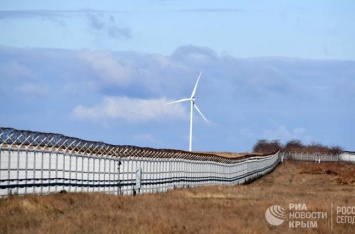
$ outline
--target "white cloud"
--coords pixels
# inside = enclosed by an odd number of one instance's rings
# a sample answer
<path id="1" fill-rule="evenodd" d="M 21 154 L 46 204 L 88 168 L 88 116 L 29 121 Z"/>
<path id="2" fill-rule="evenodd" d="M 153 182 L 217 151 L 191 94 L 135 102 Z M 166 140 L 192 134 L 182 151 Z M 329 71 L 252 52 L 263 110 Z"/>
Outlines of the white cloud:
<path id="1" fill-rule="evenodd" d="M 117 97 L 105 96 L 101 103 L 91 107 L 87 107 L 80 105 L 76 106 L 73 111 L 74 116 L 82 120 L 89 120 L 94 121 L 103 120 L 124 119 L 130 121 L 144 121 L 157 120 L 167 118 L 185 118 L 188 114 L 185 107 L 179 104 L 173 105 L 165 105 L 169 101 L 163 98 L 159 99 L 143 99 L 123 97 Z"/>
<path id="2" fill-rule="evenodd" d="M 171 60 L 169 57 L 157 54 L 152 54 L 154 55 L 147 56 L 147 59 L 152 61 L 150 62 L 158 65 L 157 66 L 163 69 L 179 69 L 183 68 L 183 66 Z"/>
<path id="3" fill-rule="evenodd" d="M 30 83 L 26 83 L 20 85 L 15 88 L 15 91 L 20 93 L 24 95 L 29 97 L 38 98 L 47 96 L 48 92 L 47 91 L 47 87 L 46 87 L 42 85 L 38 85 Z"/>
<path id="4" fill-rule="evenodd" d="M 268 139 L 279 139 L 285 141 L 287 141 L 293 139 L 300 139 L 305 138 L 304 133 L 305 135 L 306 129 L 301 127 L 300 128 L 288 129 L 286 126 L 282 125 L 281 125 L 275 129 L 267 129 L 264 133 L 263 135 Z"/>
<path id="5" fill-rule="evenodd" d="M 123 38 L 127 39 L 131 37 L 131 34 L 130 30 L 126 27 L 121 26 L 116 23 L 115 17 L 111 14 L 98 14 L 95 12 L 91 13 L 87 13 L 87 18 L 89 23 L 90 29 L 94 30 L 94 32 L 101 32 L 115 39 L 119 39 Z"/>
<path id="6" fill-rule="evenodd" d="M 8 61 L 10 62 L 0 63 L 0 74 L 4 74 L 5 78 L 7 77 L 14 78 L 33 77 L 33 73 L 25 66 L 15 61 Z"/>
<path id="7" fill-rule="evenodd" d="M 92 52 L 88 50 L 85 50 L 80 52 L 78 56 L 90 65 L 95 72 L 98 77 L 104 82 L 109 84 L 113 84 L 121 86 L 124 86 L 128 84 L 134 71 L 133 65 L 127 60 L 123 58 L 119 59 L 114 57 L 111 53 L 103 52 Z"/>
<path id="8" fill-rule="evenodd" d="M 134 52 L 82 51 L 43 49 L 27 49 L 0 47 L 0 96 L 4 101 L 1 108 L 0 119 L 4 126 L 51 131 L 101 139 L 100 131 L 105 132 L 104 140 L 111 142 L 142 144 L 157 147 L 175 146 L 179 138 L 180 134 L 188 136 L 189 104 L 185 103 L 173 105 L 164 105 L 168 101 L 161 97 L 176 100 L 190 95 L 200 70 L 204 70 L 197 92 L 197 103 L 206 117 L 216 124 L 209 127 L 198 126 L 199 113 L 193 112 L 197 123 L 193 136 L 204 138 L 206 147 L 225 149 L 249 149 L 256 139 L 280 139 L 283 143 L 296 137 L 304 142 L 318 141 L 331 142 L 341 145 L 351 151 L 354 129 L 351 117 L 355 115 L 352 105 L 355 101 L 354 76 L 354 61 L 332 61 L 272 58 L 258 58 L 250 59 L 220 56 L 199 48 L 195 49 L 191 47 L 176 51 L 173 55 L 143 54 Z M 35 103 L 23 100 L 44 91 L 48 98 L 37 98 Z M 146 141 L 131 136 L 148 133 L 158 140 L 149 142 L 150 136 L 146 134 Z M 134 129 L 134 131 L 118 133 L 113 124 L 123 129 Z M 174 141 L 164 137 L 173 131 L 177 137 Z M 80 121 L 72 122 L 73 118 L 65 118 L 68 113 Z M 50 112 L 43 114 L 43 108 L 51 108 Z M 96 121 L 87 130 L 87 122 Z M 38 121 L 28 121 L 28 119 L 38 119 Z M 329 116 L 322 119 L 318 116 Z M 300 112 L 304 118 L 300 119 Z"/>
<path id="9" fill-rule="evenodd" d="M 182 62 L 182 61 L 188 64 L 192 63 L 203 64 L 213 63 L 217 62 L 218 58 L 218 57 L 217 53 L 213 50 L 209 48 L 205 47 L 201 47 L 190 45 L 186 46 L 181 46 L 179 47 L 172 53 L 171 58 L 175 60 L 176 61 Z"/>

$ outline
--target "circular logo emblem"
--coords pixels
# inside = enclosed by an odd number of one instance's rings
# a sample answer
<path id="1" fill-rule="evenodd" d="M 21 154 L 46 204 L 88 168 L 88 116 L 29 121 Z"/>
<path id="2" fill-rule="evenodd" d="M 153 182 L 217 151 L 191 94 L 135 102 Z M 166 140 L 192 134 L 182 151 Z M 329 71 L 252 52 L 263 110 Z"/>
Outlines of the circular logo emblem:
<path id="1" fill-rule="evenodd" d="M 286 217 L 285 213 L 284 208 L 278 205 L 273 205 L 268 208 L 265 213 L 265 217 L 268 223 L 275 226 L 281 225 L 285 220 Z"/>

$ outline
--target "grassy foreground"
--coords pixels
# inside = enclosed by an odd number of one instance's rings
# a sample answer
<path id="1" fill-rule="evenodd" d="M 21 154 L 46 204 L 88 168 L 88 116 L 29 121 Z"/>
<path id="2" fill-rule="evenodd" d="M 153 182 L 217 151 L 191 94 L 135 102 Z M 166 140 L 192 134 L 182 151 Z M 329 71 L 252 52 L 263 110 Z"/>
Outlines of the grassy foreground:
<path id="1" fill-rule="evenodd" d="M 355 224 L 343 223 L 336 223 L 336 206 L 355 206 L 355 165 L 343 163 L 325 163 L 319 164 L 307 162 L 298 163 L 287 162 L 282 164 L 273 172 L 249 185 L 235 186 L 213 186 L 188 189 L 177 189 L 166 193 L 131 196 L 119 196 L 95 193 L 76 193 L 56 194 L 41 196 L 31 195 L 20 197 L 13 197 L 0 200 L 0 233 L 6 233 L 272 233 L 331 233 L 331 227 L 334 233 L 352 233 L 355 229 Z M 272 226 L 265 220 L 265 212 L 271 205 L 281 205 L 288 213 L 290 204 L 294 203 L 305 204 L 308 212 L 327 212 L 327 218 L 317 220 L 317 228 L 289 228 L 290 218 L 286 218 L 285 222 L 279 226 Z M 334 220 L 331 220 L 331 206 L 333 202 L 333 209 Z"/>

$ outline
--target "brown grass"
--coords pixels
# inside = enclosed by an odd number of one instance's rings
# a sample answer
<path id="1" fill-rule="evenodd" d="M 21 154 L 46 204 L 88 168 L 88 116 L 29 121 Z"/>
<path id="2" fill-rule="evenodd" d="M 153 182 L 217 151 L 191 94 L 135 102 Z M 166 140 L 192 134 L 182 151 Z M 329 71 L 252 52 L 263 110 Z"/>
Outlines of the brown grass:
<path id="1" fill-rule="evenodd" d="M 214 186 L 175 190 L 165 193 L 134 196 L 119 196 L 95 193 L 71 193 L 40 196 L 32 195 L 21 197 L 14 197 L 0 200 L 0 233 L 7 233 L 271 233 L 304 233 L 330 233 L 330 204 L 355 206 L 355 188 L 354 183 L 339 184 L 338 180 L 346 181 L 350 178 L 355 178 L 355 169 L 354 164 L 340 163 L 336 164 L 326 163 L 319 164 L 286 162 L 280 166 L 272 173 L 249 185 L 237 186 Z M 328 212 L 329 219 L 319 221 L 317 229 L 290 229 L 286 222 L 280 226 L 272 226 L 266 222 L 264 215 L 267 208 L 272 205 L 278 204 L 287 209 L 289 203 L 306 203 L 308 210 Z M 334 233 L 353 233 L 354 225 L 348 224 L 334 224 Z M 326 173 L 328 169 L 331 173 Z"/>
<path id="2" fill-rule="evenodd" d="M 247 157 L 252 156 L 263 156 L 266 154 L 260 153 L 249 153 L 243 152 L 245 153 L 231 152 L 196 152 L 198 153 L 202 153 L 213 154 L 221 157 L 230 158 L 232 158 Z"/>
<path id="3" fill-rule="evenodd" d="M 242 157 L 248 155 L 248 153 L 243 153 L 227 152 L 205 152 L 207 153 L 214 154 L 218 156 L 229 158 Z"/>

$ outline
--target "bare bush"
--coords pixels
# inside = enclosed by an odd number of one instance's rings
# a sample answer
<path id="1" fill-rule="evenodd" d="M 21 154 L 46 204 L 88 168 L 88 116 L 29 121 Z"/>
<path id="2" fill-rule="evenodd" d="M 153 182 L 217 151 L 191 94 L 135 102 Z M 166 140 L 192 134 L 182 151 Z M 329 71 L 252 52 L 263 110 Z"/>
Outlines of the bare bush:
<path id="1" fill-rule="evenodd" d="M 343 148 L 340 146 L 333 146 L 328 150 L 330 150 L 329 152 L 333 155 L 338 155 L 343 152 Z"/>
<path id="2" fill-rule="evenodd" d="M 300 140 L 294 139 L 289 141 L 288 141 L 283 148 L 284 151 L 299 151 L 304 148 L 304 146 Z"/>
<path id="3" fill-rule="evenodd" d="M 277 152 L 277 151 L 282 149 L 282 147 L 279 140 L 268 141 L 264 139 L 261 139 L 254 145 L 253 150 L 254 153 L 270 154 L 271 153 Z"/>
<path id="4" fill-rule="evenodd" d="M 320 153 L 325 154 L 338 155 L 343 151 L 342 147 L 338 146 L 331 146 L 331 147 L 320 144 L 322 143 L 312 142 L 311 144 L 307 145 L 303 144 L 300 140 L 296 139 L 295 139 L 288 141 L 285 145 L 281 145 L 280 140 L 273 140 L 269 141 L 265 139 L 261 139 L 254 145 L 253 150 L 254 153 L 259 153 L 266 154 L 273 153 L 279 150 L 282 151 L 287 152 L 291 152 L 314 153 Z"/>

